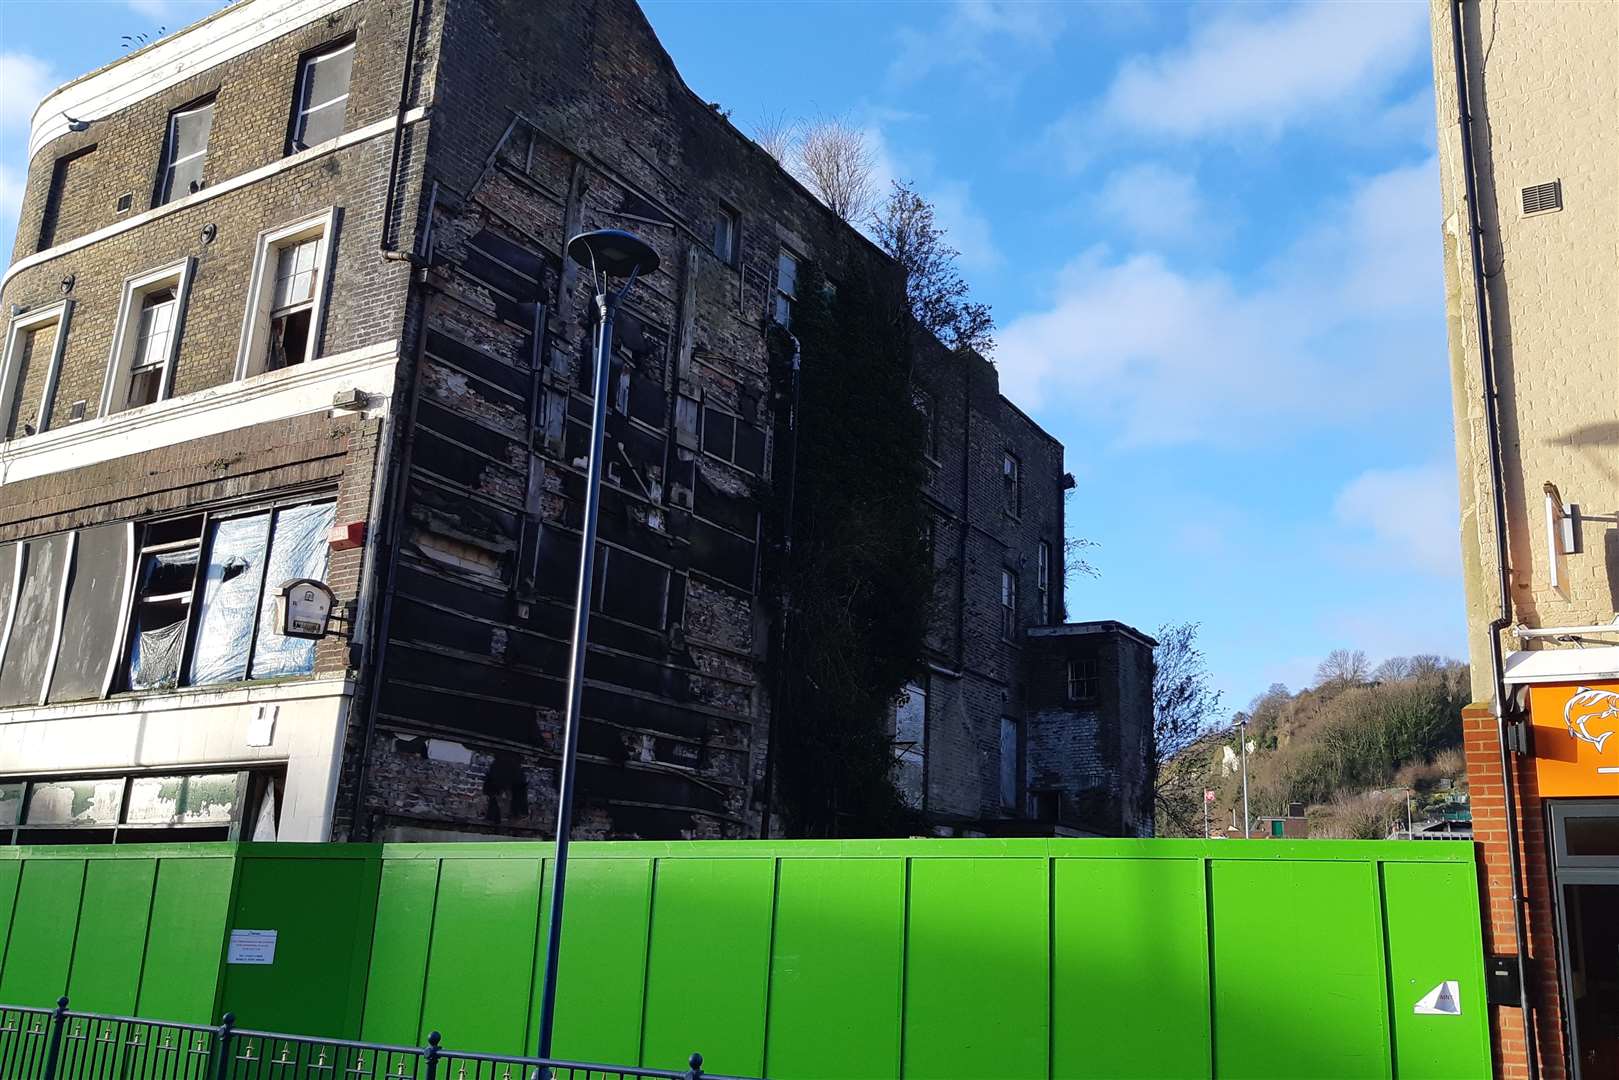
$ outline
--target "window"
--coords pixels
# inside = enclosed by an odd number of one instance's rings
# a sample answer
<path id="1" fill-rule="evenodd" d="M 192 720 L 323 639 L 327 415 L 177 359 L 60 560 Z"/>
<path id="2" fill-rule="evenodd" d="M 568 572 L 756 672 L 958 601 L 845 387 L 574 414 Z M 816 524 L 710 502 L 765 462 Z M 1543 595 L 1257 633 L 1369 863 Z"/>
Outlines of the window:
<path id="1" fill-rule="evenodd" d="M 343 132 L 354 51 L 353 40 L 306 56 L 300 63 L 292 133 L 292 150 L 301 150 L 335 138 Z"/>
<path id="2" fill-rule="evenodd" d="M 936 459 L 936 439 L 934 402 L 932 396 L 918 387 L 912 387 L 913 404 L 922 419 L 924 452 L 929 459 Z"/>
<path id="3" fill-rule="evenodd" d="M 1008 452 L 1003 455 L 1003 496 L 1005 512 L 1014 517 L 1021 517 L 1021 464 L 1018 458 Z"/>
<path id="4" fill-rule="evenodd" d="M 334 519 L 334 503 L 318 501 L 209 517 L 198 516 L 149 524 L 143 530 L 124 682 L 126 690 L 164 690 L 180 684 L 199 685 L 304 674 L 313 670 L 315 641 L 284 637 L 277 628 L 275 594 L 281 583 L 301 577 L 324 578 L 328 564 L 327 534 Z"/>
<path id="5" fill-rule="evenodd" d="M 702 448 L 704 452 L 732 463 L 756 475 L 763 475 L 765 460 L 765 432 L 746 421 L 708 406 L 703 408 Z"/>
<path id="6" fill-rule="evenodd" d="M 215 100 L 210 97 L 171 113 L 154 205 L 159 205 L 198 191 L 203 185 L 203 174 Z"/>
<path id="7" fill-rule="evenodd" d="M 911 684 L 904 689 L 894 708 L 894 752 L 896 760 L 896 778 L 901 795 L 910 807 L 920 809 L 923 805 L 926 745 L 927 692 L 923 685 Z"/>
<path id="8" fill-rule="evenodd" d="M 249 302 L 238 359 L 238 379 L 301 364 L 317 357 L 331 259 L 336 210 L 309 220 L 260 234 L 249 289 Z"/>
<path id="9" fill-rule="evenodd" d="M 1017 625 L 1017 578 L 1014 572 L 1008 569 L 1003 569 L 1002 574 L 1001 600 L 1002 606 L 1002 636 L 1010 640 L 1015 636 Z"/>
<path id="10" fill-rule="evenodd" d="M 73 304 L 73 300 L 64 300 L 55 304 L 13 316 L 8 326 L 0 368 L 0 436 L 7 440 L 23 437 L 48 430 L 52 425 L 55 392 Z"/>
<path id="11" fill-rule="evenodd" d="M 736 259 L 740 225 L 738 213 L 729 207 L 722 207 L 714 227 L 713 250 L 716 257 L 728 265 L 734 265 Z"/>
<path id="12" fill-rule="evenodd" d="M 797 297 L 797 282 L 799 270 L 799 259 L 785 249 L 778 255 L 778 264 L 774 320 L 785 327 L 791 327 L 791 320 Z"/>
<path id="13" fill-rule="evenodd" d="M 1000 755 L 999 783 L 1002 808 L 1013 812 L 1019 804 L 1020 774 L 1019 762 L 1021 747 L 1020 726 L 1015 719 L 1002 716 L 1000 726 Z"/>
<path id="14" fill-rule="evenodd" d="M 1069 701 L 1078 702 L 1086 702 L 1095 701 L 1099 695 L 1099 662 L 1094 659 L 1077 659 L 1068 661 L 1067 672 L 1067 696 Z"/>
<path id="15" fill-rule="evenodd" d="M 101 402 L 102 415 L 151 404 L 169 398 L 194 260 L 189 260 L 125 280 Z"/>
<path id="16" fill-rule="evenodd" d="M 277 771 L 229 771 L 212 773 L 79 776 L 0 781 L 0 844 L 111 843 L 274 838 L 274 804 L 252 796 L 270 791 L 285 778 Z"/>
<path id="17" fill-rule="evenodd" d="M 1037 601 L 1038 605 L 1037 618 L 1042 625 L 1051 621 L 1049 603 L 1050 545 L 1044 541 L 1039 541 L 1037 551 Z"/>

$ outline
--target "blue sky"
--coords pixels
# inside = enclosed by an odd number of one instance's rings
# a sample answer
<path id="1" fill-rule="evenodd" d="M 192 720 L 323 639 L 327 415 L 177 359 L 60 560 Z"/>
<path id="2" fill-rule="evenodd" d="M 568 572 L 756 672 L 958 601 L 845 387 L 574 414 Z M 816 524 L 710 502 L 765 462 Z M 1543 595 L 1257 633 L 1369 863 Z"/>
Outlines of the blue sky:
<path id="1" fill-rule="evenodd" d="M 1070 618 L 1119 618 L 1149 630 L 1166 621 L 1195 620 L 1227 707 L 1240 707 L 1272 681 L 1306 685 L 1319 658 L 1334 647 L 1363 648 L 1373 657 L 1464 648 L 1426 3 L 1239 4 L 972 2 L 792 3 L 647 0 L 648 15 L 694 91 L 728 109 L 744 131 L 771 117 L 840 116 L 868 131 L 883 175 L 911 178 L 938 207 L 976 294 L 996 309 L 1002 389 L 1065 443 L 1078 486 L 1069 507 L 1070 533 L 1093 540 L 1101 577 L 1069 583 Z M 183 25 L 220 3 L 0 0 L 0 232 L 12 236 L 32 104 L 57 81 L 120 56 L 121 35 Z"/>

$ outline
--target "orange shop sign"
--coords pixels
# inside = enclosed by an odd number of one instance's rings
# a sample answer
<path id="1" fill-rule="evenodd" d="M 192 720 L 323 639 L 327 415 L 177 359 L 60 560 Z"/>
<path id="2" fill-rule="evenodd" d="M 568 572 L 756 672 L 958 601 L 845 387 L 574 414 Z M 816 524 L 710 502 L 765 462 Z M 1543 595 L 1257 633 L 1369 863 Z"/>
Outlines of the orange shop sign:
<path id="1" fill-rule="evenodd" d="M 1533 751 L 1540 796 L 1545 797 L 1619 795 L 1619 681 L 1583 684 L 1539 685 L 1530 687 L 1530 715 L 1533 728 Z"/>

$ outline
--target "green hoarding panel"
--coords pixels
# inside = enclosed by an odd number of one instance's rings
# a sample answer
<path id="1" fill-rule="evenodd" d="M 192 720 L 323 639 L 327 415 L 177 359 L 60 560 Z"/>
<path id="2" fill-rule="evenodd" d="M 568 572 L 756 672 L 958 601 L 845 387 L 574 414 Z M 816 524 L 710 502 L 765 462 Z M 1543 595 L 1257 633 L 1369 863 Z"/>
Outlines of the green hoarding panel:
<path id="1" fill-rule="evenodd" d="M 1380 900 L 1375 862 L 1283 860 L 1281 853 L 1273 860 L 1214 860 L 1210 869 L 1212 884 L 1216 1075 L 1225 1080 L 1254 1078 L 1367 1080 L 1391 1075 Z"/>
<path id="2" fill-rule="evenodd" d="M 579 859 L 570 861 L 558 986 L 567 988 L 557 1000 L 554 1055 L 575 1060 L 633 1063 L 638 1055 L 646 973 L 647 930 L 652 880 L 651 859 Z M 540 993 L 535 992 L 529 1042 L 537 1040 Z M 544 976 L 544 939 L 536 957 L 536 986 Z M 544 894 L 549 902 L 551 882 L 548 877 Z"/>
<path id="3" fill-rule="evenodd" d="M 1045 859 L 999 857 L 991 858 L 919 858 L 911 859 L 905 987 L 903 1076 L 917 1080 L 1046 1076 L 1048 1055 L 1049 861 Z"/>
<path id="4" fill-rule="evenodd" d="M 442 863 L 432 934 L 423 1018 L 424 1024 L 441 1032 L 445 1046 L 511 1054 L 524 1051 L 539 914 L 541 864 L 537 849 L 527 858 L 446 858 Z"/>
<path id="5" fill-rule="evenodd" d="M 1481 972 L 1481 943 L 1474 868 L 1457 864 L 1387 863 L 1383 868 L 1396 1074 L 1402 1080 L 1441 1080 L 1460 1075 L 1487 1076 L 1490 1069 L 1489 1031 Z M 1456 984 L 1455 993 L 1441 993 L 1453 1002 L 1457 1011 L 1416 1011 L 1419 1003 L 1448 981 Z M 1472 897 L 1471 906 L 1459 902 Z"/>
<path id="6" fill-rule="evenodd" d="M 5 970 L 5 957 L 10 935 L 13 914 L 23 863 L 14 860 L 0 862 L 0 974 Z"/>
<path id="7" fill-rule="evenodd" d="M 391 859 L 382 864 L 362 1031 L 363 1040 L 393 1045 L 420 1044 L 425 1034 L 420 1027 L 440 863 L 435 859 Z"/>
<path id="8" fill-rule="evenodd" d="M 659 858 L 655 870 L 649 961 L 641 1059 L 646 1068 L 681 1069 L 692 1051 L 703 1053 L 707 1071 L 755 1076 L 762 1070 L 775 860 L 767 858 Z"/>
<path id="9" fill-rule="evenodd" d="M 1150 1080 L 1210 1075 L 1207 915 L 1203 859 L 1154 859 L 1058 858 L 1053 864 L 1052 1077 L 1056 1080 Z"/>
<path id="10" fill-rule="evenodd" d="M 353 1039 L 358 1037 L 376 894 L 376 862 L 367 858 L 338 858 L 343 848 L 331 847 L 321 857 L 296 857 L 251 853 L 242 858 L 231 930 L 271 930 L 277 934 L 272 964 L 232 964 L 226 961 L 222 1010 L 232 1012 L 242 1027 Z"/>
<path id="11" fill-rule="evenodd" d="M 901 859 L 782 859 L 779 869 L 769 1003 L 767 1075 L 780 1080 L 818 1080 L 827 1076 L 898 1077 L 900 1046 L 894 1018 L 900 1010 L 903 974 L 905 862 Z"/>
<path id="12" fill-rule="evenodd" d="M 75 1010 L 124 1015 L 132 1014 L 137 1006 L 141 968 L 157 869 L 156 858 L 121 860 L 93 859 L 86 863 L 84 890 L 68 995 Z"/>
<path id="13" fill-rule="evenodd" d="M 195 857 L 164 857 L 159 860 L 150 918 L 145 962 L 137 1011 L 143 1017 L 193 1023 L 217 1023 L 215 1001 L 226 935 L 235 861 L 229 858 Z"/>
<path id="14" fill-rule="evenodd" d="M 4 970 L 0 975 L 0 1003 L 37 1007 L 52 1005 L 67 989 L 86 865 L 82 859 L 31 860 L 22 864 Z"/>

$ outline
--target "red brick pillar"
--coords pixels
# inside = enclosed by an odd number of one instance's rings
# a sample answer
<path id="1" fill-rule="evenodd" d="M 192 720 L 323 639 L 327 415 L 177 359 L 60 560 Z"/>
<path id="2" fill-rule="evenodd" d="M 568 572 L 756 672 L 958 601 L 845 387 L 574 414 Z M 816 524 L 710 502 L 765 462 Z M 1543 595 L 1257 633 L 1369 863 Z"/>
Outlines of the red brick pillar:
<path id="1" fill-rule="evenodd" d="M 1528 950 L 1526 974 L 1542 1079 L 1566 1080 L 1565 1062 L 1548 837 L 1532 758 L 1515 756 L 1508 759 L 1514 769 L 1523 893 L 1527 899 Z M 1485 953 L 1489 955 L 1511 955 L 1515 942 L 1504 791 L 1500 767 L 1497 725 L 1489 705 L 1476 703 L 1463 708 L 1462 717 L 1471 806 L 1480 877 Z M 1529 1077 L 1520 1009 L 1500 1006 L 1489 1008 L 1495 1075 L 1503 1080 Z"/>

